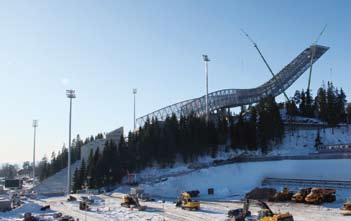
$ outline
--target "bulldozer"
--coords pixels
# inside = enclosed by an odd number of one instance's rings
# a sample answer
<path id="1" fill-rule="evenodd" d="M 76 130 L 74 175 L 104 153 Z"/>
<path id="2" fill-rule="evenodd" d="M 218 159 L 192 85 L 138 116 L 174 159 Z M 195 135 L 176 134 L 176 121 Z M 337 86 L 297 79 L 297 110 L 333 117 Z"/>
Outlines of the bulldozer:
<path id="1" fill-rule="evenodd" d="M 291 200 L 292 196 L 293 196 L 293 192 L 291 191 L 286 187 L 285 186 L 281 192 L 276 192 L 274 196 L 273 197 L 269 199 L 269 201 L 276 202 L 282 202 Z"/>
<path id="2" fill-rule="evenodd" d="M 305 198 L 306 203 L 319 205 L 325 202 L 332 202 L 336 200 L 336 195 L 335 197 L 336 190 L 334 189 L 315 188 L 314 188 L 312 188 L 311 191 Z"/>
<path id="3" fill-rule="evenodd" d="M 228 213 L 228 217 L 232 218 L 235 221 L 245 221 L 247 217 L 251 216 L 251 212 L 249 210 L 250 205 L 254 204 L 262 208 L 258 211 L 258 215 L 256 220 L 261 221 L 294 221 L 293 217 L 290 213 L 278 214 L 273 213 L 272 211 L 266 203 L 260 200 L 253 200 L 247 199 L 244 201 L 244 205 L 242 209 L 230 210 Z"/>
<path id="4" fill-rule="evenodd" d="M 305 201 L 305 197 L 310 193 L 312 188 L 301 188 L 297 193 L 293 195 L 291 199 L 296 202 L 299 203 L 304 203 Z"/>
<path id="5" fill-rule="evenodd" d="M 181 207 L 182 209 L 193 210 L 199 210 L 200 206 L 200 202 L 198 201 L 192 200 L 190 194 L 187 192 L 183 192 L 180 196 L 179 200 L 175 202 L 177 207 Z"/>
<path id="6" fill-rule="evenodd" d="M 136 207 L 139 211 L 144 211 L 146 208 L 146 206 L 141 206 L 139 202 L 139 200 L 137 196 L 133 194 L 129 194 L 127 195 L 123 195 L 122 200 L 121 206 L 128 208 L 132 208 Z"/>

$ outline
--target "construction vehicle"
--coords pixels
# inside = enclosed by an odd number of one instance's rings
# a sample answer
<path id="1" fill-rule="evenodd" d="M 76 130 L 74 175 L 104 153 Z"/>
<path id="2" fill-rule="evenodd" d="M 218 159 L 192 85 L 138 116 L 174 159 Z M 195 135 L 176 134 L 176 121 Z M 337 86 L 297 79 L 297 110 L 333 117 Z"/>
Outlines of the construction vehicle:
<path id="1" fill-rule="evenodd" d="M 346 211 L 342 213 L 342 215 L 347 216 L 351 216 L 351 197 L 347 199 L 347 200 L 343 205 L 342 211 L 343 210 L 344 210 Z"/>
<path id="2" fill-rule="evenodd" d="M 121 206 L 128 208 L 132 208 L 136 207 L 139 211 L 142 211 L 146 209 L 146 206 L 141 206 L 139 202 L 139 200 L 137 196 L 133 194 L 129 194 L 127 195 L 123 195 L 122 200 Z"/>
<path id="3" fill-rule="evenodd" d="M 234 219 L 234 221 L 245 221 L 251 216 L 251 212 L 249 211 L 250 205 L 256 204 L 260 208 L 262 208 L 258 211 L 258 215 L 256 220 L 261 221 L 294 221 L 293 217 L 290 213 L 278 214 L 274 214 L 267 204 L 264 202 L 260 200 L 255 200 L 245 199 L 243 209 L 231 210 L 228 213 L 228 217 L 230 217 Z"/>
<path id="4" fill-rule="evenodd" d="M 200 207 L 200 202 L 198 201 L 192 200 L 190 194 L 187 192 L 183 192 L 180 196 L 179 200 L 176 203 L 177 208 L 179 205 L 182 209 L 193 210 L 198 210 Z"/>
<path id="5" fill-rule="evenodd" d="M 299 203 L 305 203 L 305 199 L 307 195 L 311 192 L 312 188 L 301 188 L 297 193 L 293 195 L 291 199 L 296 202 Z"/>
<path id="6" fill-rule="evenodd" d="M 90 207 L 87 202 L 83 201 L 80 201 L 79 204 L 79 208 L 80 210 L 89 211 L 90 209 Z"/>
<path id="7" fill-rule="evenodd" d="M 199 197 L 197 196 L 201 193 L 200 192 L 199 190 L 190 190 L 192 191 L 187 191 L 185 192 L 190 193 L 188 194 L 192 197 Z"/>
<path id="8" fill-rule="evenodd" d="M 351 211 L 351 197 L 349 198 L 348 198 L 346 202 L 345 202 L 343 206 L 343 210 L 346 210 Z"/>
<path id="9" fill-rule="evenodd" d="M 269 201 L 276 202 L 280 202 L 292 200 L 291 199 L 293 195 L 293 192 L 291 191 L 286 187 L 285 186 L 281 192 L 276 192 L 273 197 L 269 199 Z"/>
<path id="10" fill-rule="evenodd" d="M 315 188 L 314 188 L 312 188 L 310 193 L 305 197 L 305 201 L 306 203 L 315 204 L 319 205 L 325 202 L 332 202 L 336 200 L 336 195 L 335 197 L 336 190 L 334 189 Z"/>
<path id="11" fill-rule="evenodd" d="M 146 201 L 150 201 L 151 199 L 150 195 L 147 193 L 145 193 L 143 188 L 136 187 L 132 187 L 131 189 L 130 187 L 130 194 L 132 195 L 136 195 L 138 199 L 145 202 Z"/>

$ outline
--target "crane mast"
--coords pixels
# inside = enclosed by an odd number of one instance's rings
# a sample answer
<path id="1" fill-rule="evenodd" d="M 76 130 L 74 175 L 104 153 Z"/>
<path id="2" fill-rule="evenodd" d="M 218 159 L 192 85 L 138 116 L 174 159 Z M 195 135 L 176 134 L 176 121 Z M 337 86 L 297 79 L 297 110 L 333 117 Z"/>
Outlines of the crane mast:
<path id="1" fill-rule="evenodd" d="M 318 44 L 319 39 L 323 34 L 327 26 L 328 25 L 325 25 L 320 33 L 316 39 L 313 43 L 310 48 L 311 48 L 311 58 L 310 67 L 308 83 L 307 91 L 309 92 L 310 89 L 311 75 L 312 77 L 313 62 L 315 54 L 316 48 L 317 42 Z"/>
<path id="2" fill-rule="evenodd" d="M 258 52 L 260 56 L 269 70 L 271 74 L 272 75 L 274 80 L 277 80 L 276 77 L 268 63 L 261 52 L 257 45 L 249 35 L 242 29 L 241 30 L 246 37 L 250 40 Z M 283 93 L 287 101 L 290 101 L 287 95 L 284 90 L 284 92 Z"/>

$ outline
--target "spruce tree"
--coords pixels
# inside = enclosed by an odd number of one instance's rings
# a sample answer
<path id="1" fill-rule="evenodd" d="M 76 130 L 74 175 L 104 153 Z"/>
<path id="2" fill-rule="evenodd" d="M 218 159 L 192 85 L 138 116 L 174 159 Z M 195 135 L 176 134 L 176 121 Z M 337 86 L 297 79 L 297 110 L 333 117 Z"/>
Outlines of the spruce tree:
<path id="1" fill-rule="evenodd" d="M 335 126 L 337 123 L 338 116 L 337 115 L 336 100 L 335 89 L 332 83 L 330 82 L 328 82 L 327 95 L 327 120 L 330 125 Z"/>
<path id="2" fill-rule="evenodd" d="M 302 116 L 306 116 L 306 98 L 304 90 L 302 90 L 301 93 L 299 108 L 300 112 Z"/>
<path id="3" fill-rule="evenodd" d="M 347 121 L 349 125 L 351 122 L 351 104 L 348 104 L 346 111 L 347 113 Z"/>
<path id="4" fill-rule="evenodd" d="M 318 118 L 324 121 L 327 121 L 328 113 L 327 108 L 327 104 L 326 91 L 324 87 L 324 86 L 318 89 L 317 95 L 315 99 L 316 107 L 316 111 L 318 114 Z"/>
<path id="5" fill-rule="evenodd" d="M 86 168 L 87 170 L 86 165 L 84 158 L 81 163 L 81 166 L 79 172 L 79 182 L 81 186 L 86 184 L 87 180 L 86 179 L 87 174 L 86 170 Z"/>
<path id="6" fill-rule="evenodd" d="M 74 172 L 72 180 L 73 180 L 73 184 L 72 187 L 73 193 L 75 193 L 79 190 L 80 190 L 82 185 L 81 184 L 80 180 L 79 171 L 77 167 Z"/>
<path id="7" fill-rule="evenodd" d="M 314 107 L 313 100 L 310 89 L 309 88 L 306 92 L 305 99 L 305 114 L 303 114 L 307 117 L 313 118 L 314 116 Z"/>
<path id="8" fill-rule="evenodd" d="M 248 138 L 248 149 L 251 150 L 256 150 L 257 148 L 257 111 L 255 107 L 251 107 L 250 110 L 250 117 L 248 125 L 249 125 Z"/>
<path id="9" fill-rule="evenodd" d="M 346 96 L 342 88 L 338 91 L 336 93 L 336 104 L 337 118 L 337 123 L 346 122 L 346 114 L 345 110 L 346 102 Z"/>

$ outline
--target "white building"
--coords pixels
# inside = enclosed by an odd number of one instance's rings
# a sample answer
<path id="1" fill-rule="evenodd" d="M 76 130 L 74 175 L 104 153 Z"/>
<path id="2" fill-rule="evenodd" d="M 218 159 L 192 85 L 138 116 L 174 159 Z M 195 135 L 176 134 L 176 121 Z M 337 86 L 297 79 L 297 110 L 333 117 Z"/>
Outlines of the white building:
<path id="1" fill-rule="evenodd" d="M 102 152 L 106 142 L 108 141 L 112 141 L 118 145 L 120 141 L 120 139 L 123 134 L 123 127 L 121 127 L 117 129 L 110 132 L 106 134 L 106 138 L 102 139 L 98 139 L 88 143 L 82 146 L 81 151 L 81 160 L 84 160 L 87 164 L 91 150 L 92 150 L 94 154 L 96 150 L 98 147 L 101 154 Z"/>

